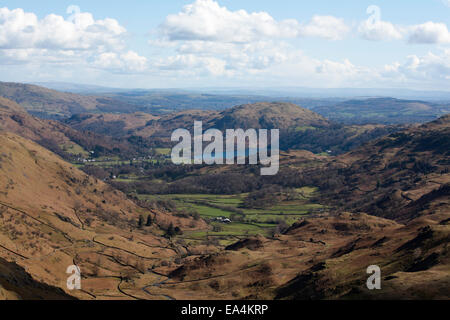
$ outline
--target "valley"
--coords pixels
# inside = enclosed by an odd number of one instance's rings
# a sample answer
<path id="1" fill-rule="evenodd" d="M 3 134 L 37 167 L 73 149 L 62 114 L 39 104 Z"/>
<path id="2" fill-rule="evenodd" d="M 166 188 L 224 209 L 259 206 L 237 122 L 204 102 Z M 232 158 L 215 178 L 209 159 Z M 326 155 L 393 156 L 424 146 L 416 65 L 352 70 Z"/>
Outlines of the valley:
<path id="1" fill-rule="evenodd" d="M 159 300 L 282 299 L 448 299 L 450 283 L 449 241 L 450 237 L 449 162 L 450 116 L 434 114 L 418 124 L 407 117 L 402 124 L 377 123 L 373 124 L 340 123 L 332 121 L 308 109 L 284 102 L 261 102 L 239 105 L 223 110 L 196 110 L 154 115 L 140 111 L 117 113 L 86 108 L 73 115 L 63 110 L 65 117 L 54 120 L 29 114 L 30 104 L 17 98 L 17 91 L 13 91 L 14 101 L 0 97 L 0 299 L 7 299 Z M 195 120 L 204 122 L 206 128 L 280 128 L 280 172 L 273 176 L 260 176 L 260 165 L 174 165 L 170 158 L 171 148 L 170 133 L 179 127 L 191 130 Z M 376 264 L 382 268 L 383 290 L 378 292 L 366 289 L 366 267 Z M 68 291 L 66 270 L 72 264 L 81 269 L 81 290 Z M 51 93 L 63 102 L 76 96 Z M 50 98 L 33 95 L 41 107 Z M 27 85 L 20 90 L 31 90 Z"/>

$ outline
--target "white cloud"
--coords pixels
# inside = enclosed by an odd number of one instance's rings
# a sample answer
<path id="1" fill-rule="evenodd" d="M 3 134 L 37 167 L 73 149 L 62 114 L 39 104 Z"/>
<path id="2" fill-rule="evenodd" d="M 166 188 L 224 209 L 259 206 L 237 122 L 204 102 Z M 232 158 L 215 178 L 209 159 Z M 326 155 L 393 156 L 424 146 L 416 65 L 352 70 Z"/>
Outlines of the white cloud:
<path id="1" fill-rule="evenodd" d="M 401 26 L 395 25 L 389 22 L 380 20 L 376 21 L 369 19 L 359 24 L 358 31 L 359 35 L 366 40 L 375 41 L 398 40 L 403 39 L 407 39 L 410 44 L 443 44 L 450 43 L 450 31 L 445 23 L 439 23 L 430 21 L 422 24 L 406 26 Z"/>
<path id="2" fill-rule="evenodd" d="M 316 37 L 333 40 L 341 40 L 348 33 L 350 29 L 343 20 L 332 16 L 322 16 L 314 15 L 310 23 L 300 28 L 300 35 L 311 37 Z"/>
<path id="3" fill-rule="evenodd" d="M 221 7 L 216 1 L 210 0 L 198 0 L 195 2 L 185 6 L 181 12 L 167 16 L 165 20 L 160 27 L 160 31 L 169 41 L 191 41 L 195 40 L 200 41 L 206 41 L 236 43 L 246 43 L 268 39 L 280 39 L 295 38 L 301 36 L 310 36 L 336 40 L 341 38 L 347 33 L 349 29 L 342 20 L 331 16 L 314 16 L 309 24 L 304 25 L 293 19 L 277 21 L 266 12 L 257 12 L 249 13 L 245 10 L 231 11 L 225 7 Z"/>
<path id="4" fill-rule="evenodd" d="M 181 55 L 171 56 L 165 59 L 161 59 L 155 64 L 159 69 L 168 71 L 183 72 L 187 75 L 187 74 L 195 76 L 201 75 L 208 76 L 219 76 L 232 75 L 232 72 L 227 72 L 226 67 L 226 61 L 218 58 L 210 57 L 201 57 L 196 55 L 190 54 L 179 54 Z"/>
<path id="5" fill-rule="evenodd" d="M 446 24 L 442 23 L 436 23 L 431 21 L 423 24 L 418 25 L 410 27 L 410 33 L 408 41 L 412 43 L 439 44 L 450 43 L 450 33 L 448 29 Z"/>
<path id="6" fill-rule="evenodd" d="M 450 49 L 447 49 L 437 54 L 430 52 L 423 56 L 411 55 L 407 57 L 406 61 L 402 63 L 396 62 L 385 67 L 383 71 L 383 76 L 408 84 L 418 83 L 425 84 L 434 89 L 439 88 L 448 88 L 448 82 L 450 79 Z"/>
<path id="7" fill-rule="evenodd" d="M 442 0 L 442 3 L 448 7 L 450 7 L 450 0 Z"/>
<path id="8" fill-rule="evenodd" d="M 111 71 L 123 73 L 132 72 L 142 72 L 146 70 L 148 66 L 147 65 L 148 63 L 147 58 L 140 56 L 134 51 L 130 51 L 121 54 L 113 52 L 108 52 L 102 53 L 97 56 L 94 61 L 94 66 L 102 69 L 106 69 Z"/>
<path id="9" fill-rule="evenodd" d="M 212 0 L 197 0 L 196 2 L 186 5 L 180 13 L 167 16 L 164 22 L 160 27 L 160 31 L 171 41 L 182 40 L 195 40 L 242 43 L 250 42 L 265 38 L 275 37 L 282 38 L 289 38 L 298 36 L 298 22 L 294 20 L 286 20 L 279 22 L 275 21 L 269 14 L 264 12 L 252 13 L 248 13 L 244 10 L 241 10 L 233 12 L 224 7 L 220 7 L 218 3 Z"/>
<path id="10" fill-rule="evenodd" d="M 83 62 L 87 56 L 85 52 L 82 54 L 78 54 L 71 50 L 59 50 L 37 49 L 31 48 L 33 49 L 0 49 L 0 62 L 3 64 L 8 64 L 12 65 L 19 64 L 28 64 L 32 63 L 38 65 L 51 64 L 68 65 Z"/>
<path id="11" fill-rule="evenodd" d="M 367 40 L 373 41 L 396 40 L 403 38 L 403 35 L 401 29 L 389 22 L 383 21 L 377 21 L 372 23 L 368 20 L 361 23 L 358 28 L 358 31 L 361 37 Z"/>
<path id="12" fill-rule="evenodd" d="M 148 62 L 146 58 L 141 56 L 134 52 L 125 50 L 125 37 L 127 33 L 126 29 L 119 24 L 117 20 L 108 18 L 96 21 L 91 13 L 76 12 L 71 16 L 67 18 L 53 14 L 48 15 L 40 19 L 33 13 L 26 12 L 20 8 L 11 10 L 7 8 L 0 8 L 0 63 L 9 65 L 18 64 L 27 64 L 47 66 L 57 64 L 83 68 L 94 67 L 114 72 L 127 73 L 142 72 L 146 70 Z"/>
<path id="13" fill-rule="evenodd" d="M 293 19 L 277 21 L 266 12 L 248 12 L 244 10 L 232 11 L 212 0 L 198 0 L 193 3 L 185 6 L 179 13 L 169 15 L 158 29 L 160 38 L 151 40 L 150 44 L 173 53 L 167 57 L 159 59 L 156 67 L 165 70 L 182 70 L 188 68 L 196 74 L 209 74 L 213 76 L 243 76 L 247 74 L 257 74 L 288 61 L 296 49 L 286 43 L 287 39 L 303 37 L 314 37 L 332 40 L 341 40 L 350 29 L 343 20 L 330 16 L 313 16 L 311 21 L 303 24 Z"/>
<path id="14" fill-rule="evenodd" d="M 21 8 L 10 10 L 7 8 L 0 8 L 0 49 L 28 49 L 32 48 L 51 49 L 78 50 L 88 50 L 106 48 L 119 48 L 123 46 L 123 40 L 126 30 L 115 19 L 94 20 L 92 14 L 88 13 L 78 13 L 74 15 L 72 21 L 67 21 L 64 17 L 53 14 L 48 15 L 40 21 L 34 13 L 27 13 Z"/>

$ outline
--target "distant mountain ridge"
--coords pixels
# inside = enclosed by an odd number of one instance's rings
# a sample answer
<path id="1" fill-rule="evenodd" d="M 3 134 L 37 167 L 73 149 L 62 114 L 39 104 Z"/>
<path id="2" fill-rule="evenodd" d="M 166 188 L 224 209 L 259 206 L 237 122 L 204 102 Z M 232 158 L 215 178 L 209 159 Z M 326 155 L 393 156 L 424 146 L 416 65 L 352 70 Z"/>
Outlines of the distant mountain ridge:
<path id="1" fill-rule="evenodd" d="M 125 113 L 139 110 L 138 106 L 119 101 L 106 97 L 101 97 L 87 96 L 48 89 L 40 86 L 18 83 L 14 83 L 0 82 L 0 96 L 7 98 L 19 104 L 30 113 L 44 117 L 68 117 L 74 114 L 89 112 L 120 112 Z"/>
<path id="2" fill-rule="evenodd" d="M 173 131 L 182 128 L 192 131 L 195 121 L 202 121 L 204 130 L 214 128 L 224 131 L 228 129 L 279 129 L 281 134 L 280 139 L 280 146 L 283 150 L 292 149 L 304 149 L 317 153 L 331 151 L 336 154 L 348 151 L 370 140 L 393 132 L 399 129 L 399 126 L 371 125 L 357 126 L 348 126 L 332 123 L 320 115 L 312 111 L 291 103 L 279 102 L 262 102 L 251 104 L 239 105 L 223 111 L 189 110 L 153 117 L 143 114 L 114 115 L 110 114 L 98 115 L 90 114 L 76 115 L 64 121 L 71 128 L 81 131 L 89 131 L 114 137 L 127 138 L 136 136 L 159 143 L 166 147 L 170 145 L 170 138 Z"/>
<path id="3" fill-rule="evenodd" d="M 348 124 L 391 124 L 424 123 L 435 119 L 450 111 L 450 95 L 447 101 L 444 95 L 440 101 L 428 102 L 411 92 L 410 96 L 405 95 L 409 100 L 377 95 L 362 95 L 334 96 L 332 90 L 311 89 L 311 95 L 296 95 L 294 91 L 287 91 L 282 94 L 276 94 L 270 89 L 251 92 L 231 90 L 208 91 L 172 89 L 155 89 L 151 90 L 137 89 L 112 89 L 95 86 L 43 83 L 63 91 L 58 91 L 39 86 L 27 84 L 0 82 L 0 96 L 13 100 L 22 106 L 31 114 L 44 118 L 68 118 L 74 115 L 86 113 L 113 113 L 128 114 L 138 112 L 143 112 L 158 115 L 162 115 L 195 109 L 199 110 L 223 112 L 234 106 L 262 103 L 270 101 L 277 101 L 296 104 L 315 112 L 330 120 Z M 71 89 L 79 94 L 70 93 Z"/>
<path id="4" fill-rule="evenodd" d="M 368 99 L 354 99 L 338 103 L 332 106 L 321 106 L 313 108 L 314 111 L 330 119 L 348 124 L 362 124 L 369 123 L 392 124 L 401 124 L 417 122 L 422 123 L 432 121 L 441 116 L 450 112 L 450 103 L 446 104 L 440 104 L 427 102 L 419 100 L 407 100 L 392 98 L 370 98 Z"/>
<path id="5" fill-rule="evenodd" d="M 86 93 L 94 95 L 101 93 L 128 92 L 149 92 L 153 91 L 168 92 L 200 93 L 214 95 L 233 95 L 264 96 L 267 98 L 272 98 L 288 97 L 310 99 L 310 98 L 321 99 L 331 97 L 344 99 L 348 100 L 357 97 L 361 98 L 366 97 L 391 97 L 399 99 L 429 100 L 436 101 L 450 100 L 450 91 L 436 90 L 417 90 L 397 88 L 315 88 L 287 86 L 285 87 L 201 87 L 203 88 L 189 87 L 176 89 L 172 88 L 148 89 L 150 88 L 117 88 L 92 84 L 87 84 L 64 82 L 36 82 L 31 84 L 33 84 L 55 90 L 67 91 L 77 93 Z"/>
<path id="6" fill-rule="evenodd" d="M 195 121 L 202 121 L 205 129 L 214 128 L 222 130 L 229 129 L 248 129 L 252 128 L 259 129 L 278 129 L 282 130 L 295 129 L 303 127 L 319 127 L 328 126 L 329 122 L 324 118 L 314 112 L 290 103 L 274 102 L 266 102 L 262 103 L 248 104 L 234 107 L 221 112 L 216 111 L 196 110 L 189 110 L 156 117 L 148 117 L 148 122 L 141 126 L 130 126 L 130 123 L 139 124 L 143 124 L 141 114 L 131 114 L 126 117 L 121 117 L 110 115 L 92 115 L 74 116 L 64 122 L 77 130 L 85 130 L 89 129 L 98 133 L 109 134 L 103 131 L 108 122 L 114 122 L 117 126 L 115 129 L 124 136 L 132 135 L 141 136 L 147 138 L 155 136 L 170 138 L 171 133 L 178 128 L 192 129 Z"/>

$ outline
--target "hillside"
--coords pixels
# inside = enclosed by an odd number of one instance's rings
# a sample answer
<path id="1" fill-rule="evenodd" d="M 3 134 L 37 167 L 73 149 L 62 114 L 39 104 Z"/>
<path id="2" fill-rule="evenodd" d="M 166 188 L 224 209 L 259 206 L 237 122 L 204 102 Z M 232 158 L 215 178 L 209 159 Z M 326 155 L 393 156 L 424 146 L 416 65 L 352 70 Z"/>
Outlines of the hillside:
<path id="1" fill-rule="evenodd" d="M 274 102 L 272 103 L 257 103 L 238 106 L 224 111 L 219 114 L 217 118 L 210 121 L 208 127 L 214 127 L 222 130 L 230 128 L 280 129 L 281 130 L 293 129 L 305 127 L 317 127 L 329 125 L 328 121 L 318 114 L 290 103 L 280 103 Z"/>
<path id="2" fill-rule="evenodd" d="M 194 121 L 202 121 L 204 130 L 215 128 L 223 130 L 234 128 L 240 128 L 247 129 L 252 128 L 281 129 L 280 145 L 283 150 L 294 149 L 303 149 L 317 153 L 322 153 L 330 150 L 334 155 L 347 152 L 371 140 L 401 130 L 402 126 L 371 125 L 357 125 L 347 126 L 331 122 L 314 112 L 290 103 L 262 102 L 258 103 L 238 106 L 220 112 L 216 111 L 190 110 L 167 114 L 156 117 L 149 114 L 141 113 L 122 115 L 109 114 L 95 115 L 90 114 L 76 115 L 64 121 L 65 124 L 76 130 L 93 132 L 104 135 L 123 138 L 134 136 L 142 137 L 146 141 L 150 141 L 162 147 L 170 147 L 170 137 L 173 131 L 179 128 L 193 130 Z"/>
<path id="3" fill-rule="evenodd" d="M 11 133 L 2 133 L 0 137 L 0 258 L 13 262 L 22 267 L 35 281 L 64 290 L 67 294 L 86 299 L 114 297 L 119 298 L 130 298 L 120 287 L 122 282 L 143 277 L 149 279 L 155 275 L 146 271 L 149 267 L 160 268 L 162 261 L 167 266 L 184 250 L 162 236 L 171 223 L 185 230 L 205 227 L 202 220 L 195 221 L 187 217 L 176 217 L 165 211 L 150 210 L 139 207 L 124 195 L 103 182 L 88 176 L 54 154 L 34 143 Z M 84 278 L 82 291 L 68 292 L 66 286 L 66 268 L 75 263 L 80 267 Z M 147 227 L 138 227 L 139 216 L 152 216 L 152 225 Z M 27 298 L 19 291 L 2 280 L 0 284 L 12 295 L 11 290 L 20 298 Z"/>
<path id="4" fill-rule="evenodd" d="M 29 115 L 23 108 L 13 101 L 0 97 L 0 130 L 3 131 L 12 132 L 20 135 L 28 139 L 35 141 L 51 140 L 55 145 L 63 145 L 71 142 L 70 140 L 60 128 L 63 127 L 52 121 L 42 120 Z M 65 130 L 71 130 L 70 128 L 66 127 Z"/>
<path id="5" fill-rule="evenodd" d="M 381 218 L 360 214 L 343 213 L 331 215 L 327 214 L 312 218 L 305 218 L 292 226 L 282 234 L 272 238 L 259 236 L 239 241 L 222 252 L 189 259 L 184 265 L 170 273 L 170 279 L 160 286 L 157 292 L 161 294 L 169 294 L 178 299 L 267 299 L 296 299 L 307 300 L 330 299 L 371 299 L 375 300 L 396 299 L 448 299 L 450 283 L 449 268 L 450 257 L 446 245 L 450 239 L 450 227 L 445 219 L 449 215 L 438 215 L 431 219 L 417 219 L 405 225 Z M 369 291 L 366 286 L 368 276 L 366 270 L 369 265 L 379 265 L 382 272 L 382 290 Z"/>
<path id="6" fill-rule="evenodd" d="M 261 128 L 286 130 L 307 127 L 327 126 L 329 121 L 313 112 L 290 103 L 255 103 L 257 104 L 244 105 L 233 107 L 222 112 L 197 110 L 190 110 L 167 114 L 157 117 L 147 114 L 140 113 L 127 115 L 114 115 L 110 114 L 96 115 L 84 115 L 74 116 L 64 122 L 77 130 L 87 130 L 112 136 L 138 135 L 144 137 L 158 136 L 163 137 L 169 137 L 173 131 L 179 128 L 193 129 L 194 121 L 203 121 L 205 129 L 212 128 L 222 129 L 241 128 L 245 129 L 252 128 L 257 129 Z"/>
<path id="7" fill-rule="evenodd" d="M 185 299 L 194 296 L 206 299 L 300 299 L 304 300 L 331 299 L 448 299 L 450 295 L 450 258 L 447 246 L 450 241 L 449 152 L 449 115 L 436 121 L 400 132 L 367 144 L 357 150 L 338 157 L 324 157 L 313 159 L 311 155 L 290 153 L 282 155 L 282 167 L 279 176 L 268 179 L 265 184 L 278 184 L 285 187 L 319 186 L 320 190 L 311 199 L 325 206 L 322 212 L 306 216 L 274 237 L 248 237 L 226 247 L 226 251 L 191 259 L 170 274 L 170 280 L 160 287 L 160 293 L 171 292 L 177 299 Z M 381 266 L 382 290 L 369 291 L 366 286 L 367 275 L 366 270 L 369 265 Z M 251 169 L 231 167 L 222 170 L 228 177 L 233 172 L 238 173 L 241 180 L 258 185 L 258 179 L 250 174 Z M 192 183 L 200 180 L 195 173 Z"/>
<path id="8" fill-rule="evenodd" d="M 343 206 L 349 209 L 353 208 L 376 215 L 399 220 L 410 219 L 426 213 L 444 211 L 449 202 L 450 162 L 450 116 L 448 115 L 437 120 L 418 127 L 396 133 L 369 143 L 358 149 L 337 158 L 329 164 L 327 168 L 322 168 L 322 172 L 317 172 L 316 183 L 324 189 L 336 205 Z M 320 181 L 323 174 L 327 175 L 327 180 Z"/>
<path id="9" fill-rule="evenodd" d="M 0 96 L 7 98 L 21 105 L 24 109 L 33 114 L 44 118 L 53 117 L 70 117 L 71 115 L 86 112 L 119 112 L 126 113 L 140 110 L 136 105 L 134 105 L 105 97 L 86 96 L 57 91 L 34 85 L 15 83 L 0 82 Z"/>
<path id="10" fill-rule="evenodd" d="M 0 131 L 11 132 L 36 142 L 41 145 L 63 157 L 67 160 L 72 160 L 78 157 L 87 157 L 90 151 L 95 151 L 94 156 L 122 156 L 126 157 L 135 156 L 140 153 L 149 151 L 147 147 L 134 145 L 125 139 L 116 139 L 89 131 L 80 132 L 58 121 L 41 119 L 30 115 L 23 108 L 13 101 L 0 97 Z M 116 116 L 127 118 L 127 115 Z"/>
<path id="11" fill-rule="evenodd" d="M 144 113 L 120 114 L 115 114 L 106 113 L 102 114 L 85 114 L 75 115 L 63 122 L 77 131 L 87 131 L 94 132 L 98 134 L 106 135 L 116 137 L 121 137 L 128 136 L 138 129 L 146 126 L 149 121 L 158 120 L 159 118 L 150 114 Z"/>

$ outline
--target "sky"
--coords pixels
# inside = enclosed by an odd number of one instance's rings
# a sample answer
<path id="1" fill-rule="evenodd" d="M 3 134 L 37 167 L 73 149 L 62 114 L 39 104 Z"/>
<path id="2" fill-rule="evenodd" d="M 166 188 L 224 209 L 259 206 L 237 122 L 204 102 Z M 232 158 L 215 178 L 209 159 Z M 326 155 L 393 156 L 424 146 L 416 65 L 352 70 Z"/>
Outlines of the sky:
<path id="1" fill-rule="evenodd" d="M 208 88 L 212 87 L 249 88 L 304 87 L 319 88 L 396 88 L 450 91 L 450 0 L 317 0 L 313 1 L 285 0 L 197 0 L 181 1 L 131 0 L 123 1 L 8 0 L 0 2 L 0 81 L 27 82 L 66 82 L 124 88 Z"/>

